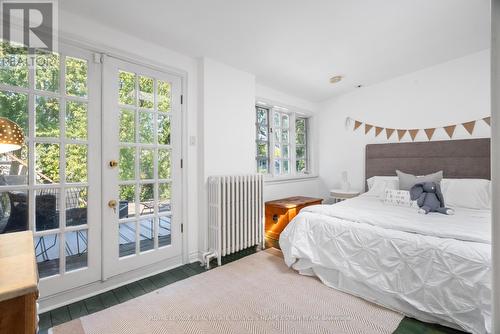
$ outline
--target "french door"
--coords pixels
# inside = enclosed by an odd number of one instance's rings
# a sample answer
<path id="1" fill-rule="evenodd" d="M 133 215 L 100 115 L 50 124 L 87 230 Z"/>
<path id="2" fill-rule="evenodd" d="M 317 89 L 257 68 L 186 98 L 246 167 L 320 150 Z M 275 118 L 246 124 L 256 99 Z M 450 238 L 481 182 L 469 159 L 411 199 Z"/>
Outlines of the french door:
<path id="1" fill-rule="evenodd" d="M 103 279 L 157 262 L 181 257 L 181 172 L 181 78 L 111 57 L 106 57 L 103 66 L 103 99 L 102 122 L 103 134 L 102 151 L 103 237 Z"/>

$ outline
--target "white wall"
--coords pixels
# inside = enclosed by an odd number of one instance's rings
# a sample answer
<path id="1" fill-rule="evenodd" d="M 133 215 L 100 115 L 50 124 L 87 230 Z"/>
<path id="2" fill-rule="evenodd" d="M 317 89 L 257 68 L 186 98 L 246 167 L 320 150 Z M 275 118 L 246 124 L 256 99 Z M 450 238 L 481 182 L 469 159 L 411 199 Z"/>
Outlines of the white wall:
<path id="1" fill-rule="evenodd" d="M 339 186 L 340 173 L 345 170 L 349 172 L 349 177 L 353 188 L 364 189 L 364 152 L 366 143 L 387 142 L 384 131 L 378 138 L 374 138 L 374 130 L 365 136 L 363 127 L 354 132 L 345 128 L 345 118 L 349 117 L 372 124 L 390 128 L 430 128 L 460 123 L 485 117 L 490 115 L 490 95 L 489 50 L 474 54 L 370 86 L 361 88 L 351 93 L 330 100 L 323 103 L 317 116 L 319 131 L 318 147 L 320 151 L 319 168 L 322 195 L 327 196 L 329 189 Z M 483 122 L 478 122 L 473 137 L 490 137 L 490 128 Z M 472 138 L 461 126 L 456 129 L 455 138 Z M 437 130 L 433 140 L 449 139 L 443 129 Z M 421 132 L 416 140 L 427 140 L 425 133 Z M 412 141 L 407 133 L 403 141 Z M 391 142 L 397 141 L 397 135 L 393 134 Z"/>

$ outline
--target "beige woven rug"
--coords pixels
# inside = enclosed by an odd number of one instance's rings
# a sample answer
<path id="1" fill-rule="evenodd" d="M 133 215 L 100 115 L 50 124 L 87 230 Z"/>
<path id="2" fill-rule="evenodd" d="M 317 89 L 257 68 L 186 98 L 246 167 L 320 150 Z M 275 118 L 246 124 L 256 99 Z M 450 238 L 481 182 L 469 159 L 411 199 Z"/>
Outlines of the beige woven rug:
<path id="1" fill-rule="evenodd" d="M 206 334 L 231 333 L 239 334 L 250 333 L 301 333 L 350 333 L 363 334 L 392 333 L 397 327 L 403 316 L 397 313 L 370 303 L 361 299 L 325 286 L 316 278 L 303 276 L 286 267 L 279 251 L 270 249 L 175 283 L 121 304 L 53 328 L 52 333 L 57 334 L 174 333 L 202 333 Z"/>

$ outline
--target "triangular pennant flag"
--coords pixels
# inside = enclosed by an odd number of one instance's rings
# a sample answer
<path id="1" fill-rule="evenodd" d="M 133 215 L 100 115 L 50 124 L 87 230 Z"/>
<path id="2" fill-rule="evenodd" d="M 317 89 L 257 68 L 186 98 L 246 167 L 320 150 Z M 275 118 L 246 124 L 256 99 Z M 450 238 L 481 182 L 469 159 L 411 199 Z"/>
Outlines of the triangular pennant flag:
<path id="1" fill-rule="evenodd" d="M 373 127 L 373 125 L 365 124 L 365 134 L 367 134 Z"/>
<path id="2" fill-rule="evenodd" d="M 420 130 L 418 129 L 411 129 L 413 130 L 409 130 L 410 135 L 413 141 L 414 141 L 417 135 Z"/>
<path id="3" fill-rule="evenodd" d="M 397 130 L 398 134 L 399 141 L 400 140 L 404 137 L 405 133 L 406 135 L 407 130 Z"/>
<path id="4" fill-rule="evenodd" d="M 386 131 L 387 139 L 391 139 L 390 138 L 394 132 L 395 130 L 396 129 L 391 129 L 387 128 L 385 129 Z"/>
<path id="5" fill-rule="evenodd" d="M 381 127 L 376 127 L 375 130 L 375 137 L 377 137 L 383 130 L 383 128 Z"/>
<path id="6" fill-rule="evenodd" d="M 491 117 L 485 117 L 487 118 L 483 118 L 483 122 L 484 120 L 490 127 L 491 125 Z"/>
<path id="7" fill-rule="evenodd" d="M 462 124 L 464 128 L 468 131 L 468 133 L 472 135 L 473 134 L 476 122 L 477 121 L 470 121 L 472 122 L 462 123 Z"/>
<path id="8" fill-rule="evenodd" d="M 432 141 L 432 138 L 436 129 L 434 128 L 429 128 L 424 130 L 430 142 L 431 139 Z"/>
<path id="9" fill-rule="evenodd" d="M 450 126 L 444 127 L 444 129 L 451 139 L 453 137 L 456 127 L 456 125 L 452 125 Z"/>
<path id="10" fill-rule="evenodd" d="M 355 120 L 354 130 L 357 130 L 362 124 L 362 122 L 356 121 Z"/>

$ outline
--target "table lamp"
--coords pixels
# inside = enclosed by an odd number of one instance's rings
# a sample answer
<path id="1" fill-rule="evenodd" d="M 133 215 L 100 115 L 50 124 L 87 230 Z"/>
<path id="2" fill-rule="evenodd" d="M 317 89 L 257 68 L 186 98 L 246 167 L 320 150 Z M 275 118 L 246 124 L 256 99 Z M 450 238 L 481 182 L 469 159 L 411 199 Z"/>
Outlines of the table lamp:
<path id="1" fill-rule="evenodd" d="M 24 137 L 23 132 L 20 126 L 10 120 L 6 118 L 0 117 L 0 154 L 17 150 L 21 148 L 24 143 Z"/>

